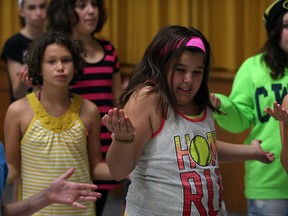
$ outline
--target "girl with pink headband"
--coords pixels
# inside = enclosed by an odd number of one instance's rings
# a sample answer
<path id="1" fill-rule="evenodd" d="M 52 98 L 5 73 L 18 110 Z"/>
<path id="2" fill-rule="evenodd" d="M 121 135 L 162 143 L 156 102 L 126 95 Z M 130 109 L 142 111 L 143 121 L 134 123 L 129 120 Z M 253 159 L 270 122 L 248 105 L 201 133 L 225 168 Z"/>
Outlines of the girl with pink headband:
<path id="1" fill-rule="evenodd" d="M 167 26 L 159 31 L 148 47 L 142 59 L 133 72 L 128 86 L 119 99 L 119 107 L 111 109 L 102 119 L 104 123 L 112 134 L 112 142 L 107 155 L 107 161 L 111 175 L 117 180 L 121 180 L 132 172 L 131 185 L 129 186 L 125 214 L 129 216 L 135 215 L 140 216 L 180 215 L 184 216 L 197 215 L 227 215 L 222 195 L 221 176 L 219 170 L 219 162 L 231 162 L 249 160 L 257 160 L 263 163 L 271 163 L 274 159 L 273 153 L 263 151 L 258 140 L 254 140 L 247 146 L 216 141 L 213 112 L 221 113 L 212 106 L 209 99 L 208 80 L 210 64 L 210 46 L 203 34 L 194 28 L 188 28 L 181 26 Z"/>

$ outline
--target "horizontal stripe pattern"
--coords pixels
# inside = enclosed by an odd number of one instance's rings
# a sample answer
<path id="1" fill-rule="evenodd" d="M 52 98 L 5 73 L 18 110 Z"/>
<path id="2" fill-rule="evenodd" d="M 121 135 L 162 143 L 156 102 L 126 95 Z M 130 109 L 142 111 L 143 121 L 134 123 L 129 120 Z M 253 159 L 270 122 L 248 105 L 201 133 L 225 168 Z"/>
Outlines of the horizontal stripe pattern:
<path id="1" fill-rule="evenodd" d="M 84 183 L 92 183 L 90 172 L 87 149 L 86 130 L 79 116 L 79 112 L 81 100 L 74 99 L 71 106 L 65 114 L 69 115 L 69 113 L 77 111 L 78 115 L 71 119 L 71 125 L 65 130 L 60 133 L 56 130 L 52 130 L 56 117 L 49 116 L 48 113 L 43 112 L 43 108 L 33 92 L 31 96 L 27 96 L 31 106 L 35 115 L 28 128 L 21 142 L 21 170 L 22 200 L 34 194 L 47 187 L 53 180 L 66 172 L 69 168 L 74 167 L 76 168 L 75 172 L 69 179 L 69 181 Z M 95 214 L 94 204 L 90 202 L 84 202 L 82 203 L 88 207 L 85 209 L 79 209 L 66 205 L 53 204 L 39 211 L 34 215 L 88 215 L 94 216 Z M 50 124 L 43 124 L 43 119 L 49 120 Z"/>
<path id="2" fill-rule="evenodd" d="M 92 87 L 92 88 L 96 86 L 100 87 L 107 86 L 107 85 L 110 86 L 112 85 L 112 80 L 110 81 L 105 80 L 101 79 L 103 80 L 93 80 L 81 81 L 80 83 L 80 81 L 76 84 L 78 84 L 78 87 L 88 88 Z"/>
<path id="3" fill-rule="evenodd" d="M 76 84 L 70 87 L 72 91 L 80 95 L 84 98 L 89 100 L 96 104 L 100 112 L 101 118 L 107 113 L 109 109 L 113 108 L 113 96 L 112 91 L 113 75 L 119 72 L 120 66 L 118 59 L 117 53 L 115 49 L 112 44 L 108 41 L 102 40 L 98 40 L 104 51 L 104 56 L 102 60 L 96 63 L 88 63 L 84 69 L 84 74 L 79 77 Z M 101 145 L 102 157 L 106 159 L 106 154 L 108 150 L 111 143 L 111 134 L 106 127 L 102 125 L 101 128 Z M 115 181 L 105 181 L 105 186 L 102 181 L 98 183 L 98 181 L 96 182 L 100 189 L 102 189 L 102 185 L 106 189 L 111 189 L 119 184 Z"/>

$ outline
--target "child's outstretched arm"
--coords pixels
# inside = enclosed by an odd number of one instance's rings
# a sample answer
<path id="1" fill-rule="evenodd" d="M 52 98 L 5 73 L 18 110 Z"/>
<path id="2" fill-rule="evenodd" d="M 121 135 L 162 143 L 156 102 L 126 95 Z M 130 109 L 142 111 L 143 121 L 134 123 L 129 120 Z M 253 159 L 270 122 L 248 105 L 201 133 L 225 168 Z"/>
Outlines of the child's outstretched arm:
<path id="1" fill-rule="evenodd" d="M 20 148 L 21 144 L 20 144 L 22 136 L 24 130 L 22 129 L 25 121 L 22 119 L 29 118 L 29 110 L 28 103 L 26 98 L 23 98 L 16 101 L 9 106 L 7 110 L 4 123 L 4 127 L 5 141 L 4 140 L 5 148 L 5 152 L 9 169 L 9 172 L 7 182 L 8 184 L 14 181 L 19 177 L 21 170 L 21 153 Z"/>
<path id="2" fill-rule="evenodd" d="M 220 141 L 217 141 L 217 150 L 219 158 L 219 163 L 240 162 L 250 160 L 257 160 L 263 163 L 267 163 L 268 164 L 273 162 L 275 158 L 274 157 L 274 153 L 264 151 L 261 146 L 261 141 L 259 140 L 253 140 L 250 144 L 250 145 L 237 144 L 233 144 Z"/>
<path id="3" fill-rule="evenodd" d="M 101 122 L 99 110 L 97 106 L 90 101 L 85 99 L 82 104 L 80 115 L 82 120 L 86 127 L 87 133 L 86 135 L 87 139 L 87 149 L 90 172 L 90 173 L 93 180 L 114 180 L 114 179 L 110 174 L 108 166 L 106 162 L 102 159 L 100 139 L 100 128 Z"/>
<path id="4" fill-rule="evenodd" d="M 288 96 L 286 95 L 283 100 L 282 105 L 282 106 L 276 102 L 274 102 L 274 109 L 269 108 L 271 107 L 266 107 L 265 112 L 270 115 L 275 119 L 280 121 L 280 129 L 282 145 L 282 150 L 280 156 L 280 158 L 282 165 L 284 168 L 287 174 L 288 174 L 288 109 Z"/>
<path id="5" fill-rule="evenodd" d="M 79 208 L 87 208 L 77 201 L 90 201 L 94 202 L 101 197 L 101 194 L 97 192 L 93 192 L 98 188 L 95 184 L 76 183 L 68 181 L 69 177 L 75 172 L 75 168 L 71 168 L 64 174 L 56 179 L 51 183 L 49 187 L 34 195 L 22 201 L 8 204 L 3 206 L 2 209 L 3 216 L 30 215 L 49 205 L 54 203 L 70 205 Z"/>
<path id="6" fill-rule="evenodd" d="M 136 165 L 135 158 L 135 145 L 134 143 L 136 138 L 135 129 L 131 121 L 128 116 L 125 116 L 123 109 L 114 108 L 113 110 L 109 110 L 108 114 L 103 117 L 103 122 L 106 126 L 112 133 L 112 139 L 113 137 L 112 143 L 107 154 L 107 161 L 111 175 L 115 177 L 116 180 L 120 180 L 127 176 L 134 169 Z"/>
<path id="7" fill-rule="evenodd" d="M 106 157 L 111 175 L 117 180 L 125 179 L 135 168 L 146 144 L 151 139 L 153 132 L 153 128 L 156 128 L 155 123 L 158 118 L 155 113 L 155 95 L 151 94 L 147 95 L 144 88 L 139 92 L 133 94 L 123 109 L 119 109 L 115 108 L 110 110 L 102 119 L 103 122 L 106 126 L 113 134 L 112 136 L 113 140 L 109 149 Z"/>

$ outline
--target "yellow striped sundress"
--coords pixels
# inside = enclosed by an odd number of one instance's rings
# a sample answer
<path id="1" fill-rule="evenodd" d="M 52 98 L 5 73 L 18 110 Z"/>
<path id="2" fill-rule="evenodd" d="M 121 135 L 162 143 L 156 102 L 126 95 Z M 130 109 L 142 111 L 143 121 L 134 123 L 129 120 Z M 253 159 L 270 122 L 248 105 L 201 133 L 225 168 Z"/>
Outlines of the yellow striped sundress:
<path id="1" fill-rule="evenodd" d="M 71 167 L 75 167 L 76 171 L 69 179 L 69 181 L 84 183 L 92 183 L 90 173 L 87 150 L 86 129 L 79 115 L 80 109 L 82 102 L 82 98 L 76 94 L 73 94 L 73 99 L 71 104 L 65 114 L 59 117 L 54 117 L 47 113 L 42 105 L 39 101 L 34 93 L 31 93 L 26 96 L 34 113 L 34 117 L 30 123 L 26 132 L 21 141 L 21 178 L 22 190 L 21 194 L 22 200 L 38 192 L 46 187 L 56 178 L 63 174 Z M 40 216 L 47 215 L 65 215 L 70 216 L 75 215 L 80 216 L 84 215 L 95 216 L 95 206 L 93 202 L 81 202 L 88 207 L 83 210 L 66 205 L 58 204 L 53 204 L 41 210 L 34 215 Z"/>

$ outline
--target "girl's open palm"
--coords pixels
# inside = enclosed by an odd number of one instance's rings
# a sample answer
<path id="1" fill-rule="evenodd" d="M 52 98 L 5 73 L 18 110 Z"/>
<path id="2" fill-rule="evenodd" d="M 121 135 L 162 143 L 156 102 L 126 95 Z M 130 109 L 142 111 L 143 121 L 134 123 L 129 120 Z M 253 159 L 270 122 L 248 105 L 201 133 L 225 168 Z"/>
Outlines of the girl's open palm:
<path id="1" fill-rule="evenodd" d="M 125 116 L 123 109 L 120 109 L 114 108 L 109 110 L 108 114 L 104 115 L 102 119 L 103 122 L 110 132 L 114 133 L 115 137 L 122 140 L 127 140 L 131 139 L 131 138 L 135 132 L 135 129 L 130 120 L 128 116 Z"/>
<path id="2" fill-rule="evenodd" d="M 85 208 L 87 207 L 83 205 L 78 202 L 79 201 L 90 201 L 94 202 L 99 198 L 101 197 L 101 193 L 93 191 L 99 187 L 97 185 L 91 184 L 80 183 L 70 182 L 68 181 L 69 177 L 71 177 L 75 170 L 75 168 L 71 168 L 64 174 L 53 181 L 50 186 L 47 190 L 49 199 L 52 203 L 56 203 L 65 204 L 73 206 L 77 208 Z"/>
<path id="3" fill-rule="evenodd" d="M 265 112 L 273 117 L 274 119 L 285 122 L 286 123 L 288 123 L 288 111 L 279 104 L 276 102 L 274 102 L 273 105 L 274 109 L 271 109 L 271 108 L 267 106 L 265 109 Z"/>

